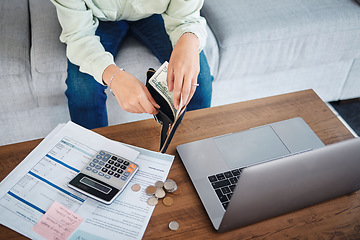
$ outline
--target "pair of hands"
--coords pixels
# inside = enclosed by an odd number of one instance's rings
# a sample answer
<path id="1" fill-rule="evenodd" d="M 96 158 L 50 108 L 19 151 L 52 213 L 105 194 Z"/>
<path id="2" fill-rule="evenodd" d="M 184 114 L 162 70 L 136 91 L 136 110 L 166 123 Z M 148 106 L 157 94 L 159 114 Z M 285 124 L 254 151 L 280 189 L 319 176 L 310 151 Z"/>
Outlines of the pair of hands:
<path id="1" fill-rule="evenodd" d="M 174 95 L 174 103 L 176 108 L 178 109 L 181 96 L 184 103 L 188 104 L 195 92 L 198 74 L 200 69 L 199 62 L 199 53 L 198 49 L 199 45 L 199 40 L 193 33 L 185 33 L 180 38 L 174 48 L 169 61 L 167 80 L 169 91 L 173 91 Z M 148 91 L 144 84 L 131 74 L 125 71 L 119 71 L 114 77 L 111 84 L 112 90 L 118 102 L 123 109 L 129 112 L 136 113 L 142 113 L 157 114 L 160 107 L 155 101 Z M 104 70 L 103 77 L 104 81 L 108 86 L 111 76 L 119 69 L 116 65 L 111 65 Z"/>

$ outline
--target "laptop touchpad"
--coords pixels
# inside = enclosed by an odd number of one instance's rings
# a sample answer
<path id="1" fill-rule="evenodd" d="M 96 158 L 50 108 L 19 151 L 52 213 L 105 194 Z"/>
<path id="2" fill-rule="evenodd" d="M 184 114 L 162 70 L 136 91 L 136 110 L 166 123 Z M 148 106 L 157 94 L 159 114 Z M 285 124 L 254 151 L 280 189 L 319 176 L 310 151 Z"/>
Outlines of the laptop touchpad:
<path id="1" fill-rule="evenodd" d="M 213 139 L 215 143 L 230 169 L 239 168 L 252 165 L 275 158 L 286 155 L 290 153 L 286 147 L 270 126 L 265 126 L 258 128 L 252 129 L 216 138 Z"/>

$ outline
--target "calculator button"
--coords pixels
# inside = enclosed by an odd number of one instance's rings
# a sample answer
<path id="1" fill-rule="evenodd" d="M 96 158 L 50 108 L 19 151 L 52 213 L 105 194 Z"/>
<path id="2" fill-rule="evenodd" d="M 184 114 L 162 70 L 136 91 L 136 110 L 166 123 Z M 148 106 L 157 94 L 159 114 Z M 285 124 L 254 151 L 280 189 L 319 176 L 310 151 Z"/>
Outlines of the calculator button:
<path id="1" fill-rule="evenodd" d="M 123 170 L 122 169 L 118 169 L 118 171 L 117 172 L 121 174 L 123 173 Z"/>
<path id="2" fill-rule="evenodd" d="M 98 170 L 94 169 L 91 171 L 94 173 L 98 173 Z"/>
<path id="3" fill-rule="evenodd" d="M 98 159 L 102 159 L 102 156 L 101 155 L 97 155 L 96 158 Z"/>
<path id="4" fill-rule="evenodd" d="M 102 166 L 105 164 L 103 161 L 99 161 L 99 163 L 98 164 Z"/>
<path id="5" fill-rule="evenodd" d="M 121 165 L 120 168 L 124 170 L 126 170 L 127 167 L 125 165 Z"/>
<path id="6" fill-rule="evenodd" d="M 122 180 L 126 181 L 127 179 L 127 177 L 123 176 L 122 175 L 121 180 Z"/>
<path id="7" fill-rule="evenodd" d="M 112 155 L 108 154 L 105 154 L 105 156 L 103 158 L 104 161 L 107 161 L 110 157 Z"/>
<path id="8" fill-rule="evenodd" d="M 114 164 L 114 161 L 112 160 L 108 160 L 109 165 L 110 164 Z"/>
<path id="9" fill-rule="evenodd" d="M 129 168 L 130 167 L 134 169 L 136 168 L 136 165 L 134 164 L 130 164 Z"/>
<path id="10" fill-rule="evenodd" d="M 111 167 L 111 170 L 116 171 L 118 169 L 115 167 Z"/>
<path id="11" fill-rule="evenodd" d="M 90 167 L 94 167 L 95 165 L 96 164 L 92 162 L 90 163 L 89 164 Z"/>
<path id="12" fill-rule="evenodd" d="M 103 176 L 108 179 L 110 179 L 112 177 L 108 175 Z"/>
<path id="13" fill-rule="evenodd" d="M 91 162 L 97 163 L 100 161 L 97 159 L 93 159 L 93 161 Z"/>
<path id="14" fill-rule="evenodd" d="M 125 176 L 129 176 L 131 174 L 129 172 L 125 172 L 124 175 Z"/>
<path id="15" fill-rule="evenodd" d="M 127 161 L 124 161 L 123 164 L 127 166 L 127 165 L 131 164 Z"/>
<path id="16" fill-rule="evenodd" d="M 101 151 L 100 150 L 99 155 L 103 155 L 101 156 L 105 155 L 105 152 L 103 151 Z"/>
<path id="17" fill-rule="evenodd" d="M 88 166 L 87 165 L 86 170 L 91 171 L 92 169 L 92 168 Z"/>
<path id="18" fill-rule="evenodd" d="M 119 167 L 121 164 L 118 162 L 117 161 L 114 165 L 114 166 Z"/>
<path id="19" fill-rule="evenodd" d="M 122 163 L 124 161 L 121 159 L 119 157 L 117 161 L 120 163 Z"/>
<path id="20" fill-rule="evenodd" d="M 116 174 L 115 172 L 114 177 L 119 178 L 120 176 L 117 172 Z"/>
<path id="21" fill-rule="evenodd" d="M 127 172 L 131 173 L 132 171 L 133 173 L 133 169 L 131 168 L 127 168 Z"/>
<path id="22" fill-rule="evenodd" d="M 106 164 L 105 166 L 106 168 L 110 168 L 112 166 L 110 164 Z"/>
<path id="23" fill-rule="evenodd" d="M 95 168 L 95 169 L 99 169 L 98 170 L 102 168 L 100 165 L 96 165 Z"/>
<path id="24" fill-rule="evenodd" d="M 103 173 L 104 172 L 107 172 L 109 170 L 106 168 L 102 168 Z"/>
<path id="25" fill-rule="evenodd" d="M 113 175 L 115 173 L 112 171 L 108 171 L 109 176 L 110 175 Z"/>
<path id="26" fill-rule="evenodd" d="M 111 159 L 115 161 L 118 159 L 116 156 L 112 156 Z"/>
<path id="27" fill-rule="evenodd" d="M 104 176 L 104 173 L 103 172 L 99 172 L 98 175 L 100 176 Z"/>

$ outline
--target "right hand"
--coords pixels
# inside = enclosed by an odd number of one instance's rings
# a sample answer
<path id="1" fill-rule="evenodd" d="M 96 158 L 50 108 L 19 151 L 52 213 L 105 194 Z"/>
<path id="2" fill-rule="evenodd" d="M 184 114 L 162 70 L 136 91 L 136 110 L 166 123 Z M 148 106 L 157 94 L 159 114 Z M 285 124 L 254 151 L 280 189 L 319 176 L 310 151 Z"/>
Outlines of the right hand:
<path id="1" fill-rule="evenodd" d="M 111 84 L 111 88 L 121 108 L 128 112 L 135 113 L 142 113 L 157 114 L 160 107 L 155 101 L 147 89 L 144 84 L 131 74 L 125 71 L 120 71 L 115 74 Z M 109 87 L 109 83 L 111 76 L 119 69 L 116 65 L 111 65 L 104 70 L 103 77 L 104 81 Z"/>

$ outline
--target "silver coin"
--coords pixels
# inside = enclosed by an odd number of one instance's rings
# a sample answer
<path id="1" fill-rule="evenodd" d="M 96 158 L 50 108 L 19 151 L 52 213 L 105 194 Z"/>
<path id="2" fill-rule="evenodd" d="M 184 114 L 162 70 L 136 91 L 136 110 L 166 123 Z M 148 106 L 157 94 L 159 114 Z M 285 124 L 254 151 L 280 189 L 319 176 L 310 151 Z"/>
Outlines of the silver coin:
<path id="1" fill-rule="evenodd" d="M 158 188 L 163 188 L 164 184 L 165 183 L 161 181 L 157 181 L 155 184 L 155 187 Z"/>
<path id="2" fill-rule="evenodd" d="M 150 206 L 154 206 L 157 205 L 158 201 L 159 200 L 155 197 L 150 197 L 147 201 L 147 202 Z"/>
<path id="3" fill-rule="evenodd" d="M 169 224 L 169 228 L 174 231 L 176 231 L 179 227 L 179 223 L 175 221 L 171 221 Z"/>
<path id="4" fill-rule="evenodd" d="M 157 189 L 155 193 L 155 197 L 158 198 L 164 198 L 166 194 L 164 190 L 162 189 L 164 188 L 157 188 Z"/>
<path id="5" fill-rule="evenodd" d="M 171 179 L 167 179 L 164 183 L 164 189 L 168 192 L 173 192 L 177 190 L 177 186 L 175 182 Z"/>

